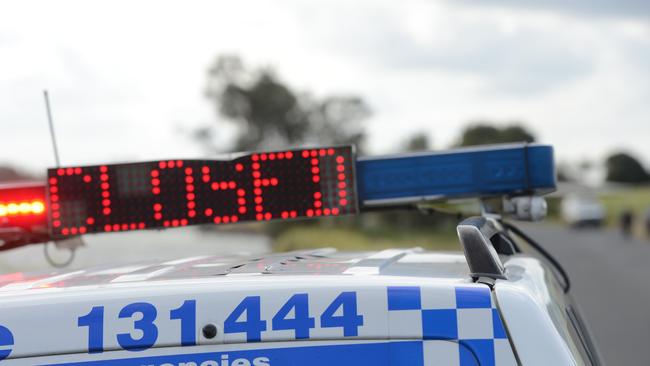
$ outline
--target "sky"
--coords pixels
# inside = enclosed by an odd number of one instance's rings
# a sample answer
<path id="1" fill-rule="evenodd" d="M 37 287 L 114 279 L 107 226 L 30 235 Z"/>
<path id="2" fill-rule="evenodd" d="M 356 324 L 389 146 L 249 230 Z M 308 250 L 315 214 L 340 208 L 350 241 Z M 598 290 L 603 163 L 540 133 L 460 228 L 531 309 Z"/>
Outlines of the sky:
<path id="1" fill-rule="evenodd" d="M 367 124 L 370 153 L 394 152 L 412 133 L 426 132 L 436 149 L 447 148 L 458 139 L 461 129 L 474 120 L 490 120 L 502 124 L 521 120 L 544 143 L 554 144 L 558 160 L 579 161 L 586 159 L 600 161 L 613 151 L 626 150 L 650 164 L 650 3 L 646 1 L 532 1 L 498 0 L 486 2 L 464 1 L 249 1 L 15 1 L 0 4 L 0 162 L 34 173 L 54 165 L 42 93 L 43 88 L 50 92 L 62 165 L 96 164 L 134 160 L 206 157 L 206 153 L 190 137 L 192 129 L 213 125 L 217 147 L 227 150 L 236 127 L 219 117 L 204 96 L 208 68 L 219 54 L 238 54 L 249 67 L 270 66 L 294 88 L 320 97 L 341 94 L 364 97 L 374 112 Z"/>

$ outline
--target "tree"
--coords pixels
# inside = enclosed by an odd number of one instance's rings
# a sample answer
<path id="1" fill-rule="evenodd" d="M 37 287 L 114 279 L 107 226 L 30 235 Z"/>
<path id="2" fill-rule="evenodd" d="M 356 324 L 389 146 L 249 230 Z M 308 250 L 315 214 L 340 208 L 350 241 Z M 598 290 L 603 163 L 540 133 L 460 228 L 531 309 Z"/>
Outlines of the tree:
<path id="1" fill-rule="evenodd" d="M 431 149 L 428 135 L 423 132 L 418 132 L 408 138 L 404 144 L 402 150 L 411 152 L 420 151 L 425 151 Z"/>
<path id="2" fill-rule="evenodd" d="M 0 182 L 11 182 L 28 181 L 36 179 L 29 175 L 17 170 L 12 167 L 6 166 L 0 166 Z"/>
<path id="3" fill-rule="evenodd" d="M 610 182 L 627 183 L 642 183 L 650 181 L 650 177 L 649 175 L 637 159 L 626 153 L 621 152 L 610 155 L 606 160 L 606 168 L 607 172 L 606 176 L 606 180 Z"/>
<path id="4" fill-rule="evenodd" d="M 534 142 L 535 138 L 533 134 L 517 123 L 501 128 L 497 127 L 487 122 L 479 122 L 466 127 L 462 133 L 459 145 L 462 146 L 466 146 L 513 142 Z"/>
<path id="5" fill-rule="evenodd" d="M 556 167 L 557 176 L 557 180 L 560 182 L 570 182 L 574 181 L 574 177 L 575 178 L 571 172 L 573 171 L 570 165 L 565 161 L 559 161 Z"/>
<path id="6" fill-rule="evenodd" d="M 370 109 L 359 96 L 334 96 L 318 99 L 306 93 L 298 93 L 278 78 L 272 70 L 265 68 L 248 70 L 237 56 L 223 56 L 218 58 L 209 71 L 206 95 L 215 106 L 219 114 L 236 123 L 239 128 L 238 135 L 232 147 L 237 150 L 271 149 L 306 143 L 322 145 L 351 143 L 360 146 L 363 142 L 364 132 L 361 124 L 370 114 Z M 196 135 L 204 138 L 210 136 L 204 131 Z"/>

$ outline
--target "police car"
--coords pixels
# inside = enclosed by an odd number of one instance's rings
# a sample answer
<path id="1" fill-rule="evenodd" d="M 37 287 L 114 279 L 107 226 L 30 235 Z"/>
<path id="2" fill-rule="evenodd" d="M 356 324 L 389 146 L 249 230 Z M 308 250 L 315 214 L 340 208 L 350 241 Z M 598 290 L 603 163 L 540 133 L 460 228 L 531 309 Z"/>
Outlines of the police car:
<path id="1" fill-rule="evenodd" d="M 93 233 L 165 228 L 208 223 L 216 224 L 336 216 L 392 207 L 414 207 L 430 201 L 475 197 L 483 201 L 483 215 L 462 220 L 457 228 L 461 252 L 450 253 L 408 249 L 392 249 L 369 253 L 342 253 L 328 248 L 257 256 L 191 256 L 175 260 L 41 274 L 15 273 L 0 275 L 0 365 L 136 365 L 140 366 L 441 365 L 599 365 L 599 357 L 568 293 L 569 280 L 545 250 L 503 218 L 540 219 L 546 211 L 541 195 L 555 189 L 553 154 L 551 146 L 518 144 L 432 153 L 357 159 L 351 146 L 238 154 L 222 160 L 176 160 L 49 169 L 47 184 L 0 188 L 0 236 L 4 249 L 49 241 L 65 243 Z"/>

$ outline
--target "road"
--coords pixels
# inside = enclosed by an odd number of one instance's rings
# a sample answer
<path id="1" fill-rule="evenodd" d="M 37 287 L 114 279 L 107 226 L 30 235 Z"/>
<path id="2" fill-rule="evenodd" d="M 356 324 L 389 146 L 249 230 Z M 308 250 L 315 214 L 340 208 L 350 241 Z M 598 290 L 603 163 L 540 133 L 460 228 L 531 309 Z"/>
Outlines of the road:
<path id="1" fill-rule="evenodd" d="M 161 261 L 199 255 L 223 255 L 236 254 L 253 255 L 271 251 L 270 238 L 260 234 L 228 231 L 210 232 L 201 231 L 199 227 L 187 227 L 164 231 L 148 230 L 144 231 L 89 235 L 84 237 L 85 246 L 77 250 L 75 260 L 65 270 L 84 268 L 91 266 L 100 266 L 121 264 L 153 260 Z M 32 245 L 0 253 L 0 274 L 16 271 L 32 272 L 37 271 L 43 271 L 48 272 L 54 270 L 45 259 L 42 245 Z M 61 263 L 68 259 L 68 250 L 51 249 L 51 253 L 56 262 Z"/>
<path id="2" fill-rule="evenodd" d="M 624 239 L 618 232 L 609 230 L 574 230 L 556 226 L 534 224 L 521 226 L 527 233 L 537 240 L 557 258 L 567 271 L 572 281 L 572 293 L 582 310 L 583 316 L 587 321 L 607 365 L 650 365 L 650 352 L 647 348 L 650 342 L 650 242 Z"/>

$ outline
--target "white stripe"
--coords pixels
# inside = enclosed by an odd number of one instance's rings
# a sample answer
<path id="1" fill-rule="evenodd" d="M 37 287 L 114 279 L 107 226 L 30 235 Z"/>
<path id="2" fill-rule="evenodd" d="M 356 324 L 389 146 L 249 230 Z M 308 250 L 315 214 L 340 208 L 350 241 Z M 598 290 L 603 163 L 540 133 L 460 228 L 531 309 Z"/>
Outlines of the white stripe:
<path id="1" fill-rule="evenodd" d="M 386 249 L 369 256 L 370 257 L 366 257 L 366 259 L 388 259 L 408 252 L 412 252 L 410 250 L 398 249 Z"/>
<path id="2" fill-rule="evenodd" d="M 112 268 L 95 272 L 92 272 L 87 275 L 91 276 L 108 275 L 113 275 L 124 274 L 137 271 L 138 270 L 143 269 L 149 266 L 150 265 L 129 265 L 131 266 L 127 266 Z"/>
<path id="3" fill-rule="evenodd" d="M 226 265 L 228 263 L 198 263 L 200 264 L 196 264 L 192 267 L 197 268 L 205 268 L 218 267 Z"/>
<path id="4" fill-rule="evenodd" d="M 205 258 L 208 258 L 208 256 L 194 256 L 196 257 L 192 257 L 174 260 L 162 263 L 162 265 L 175 265 L 189 262 Z"/>
<path id="5" fill-rule="evenodd" d="M 112 280 L 111 282 L 114 283 L 130 282 L 143 281 L 161 275 L 170 271 L 174 269 L 174 267 L 165 267 L 152 272 L 146 273 L 128 274 L 120 276 Z"/>
<path id="6" fill-rule="evenodd" d="M 344 270 L 343 274 L 356 275 L 378 275 L 379 273 L 379 267 L 373 266 L 372 267 L 366 266 L 355 266 L 348 268 L 345 272 Z"/>

